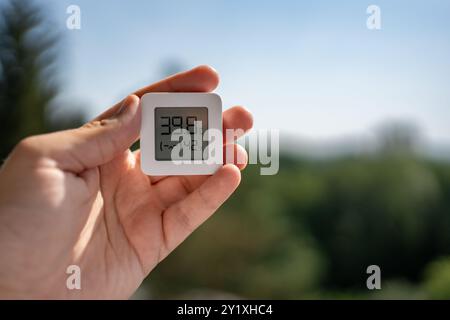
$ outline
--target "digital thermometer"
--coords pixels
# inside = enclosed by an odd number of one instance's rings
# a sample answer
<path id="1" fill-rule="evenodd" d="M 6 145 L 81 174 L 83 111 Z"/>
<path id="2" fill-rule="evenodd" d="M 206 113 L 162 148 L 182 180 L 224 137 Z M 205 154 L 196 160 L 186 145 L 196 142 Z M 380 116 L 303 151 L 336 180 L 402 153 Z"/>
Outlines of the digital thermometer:
<path id="1" fill-rule="evenodd" d="M 141 98 L 142 114 L 142 120 L 140 141 L 141 149 L 141 168 L 146 175 L 205 175 L 212 174 L 223 165 L 222 105 L 221 99 L 217 94 L 211 93 L 148 93 Z"/>

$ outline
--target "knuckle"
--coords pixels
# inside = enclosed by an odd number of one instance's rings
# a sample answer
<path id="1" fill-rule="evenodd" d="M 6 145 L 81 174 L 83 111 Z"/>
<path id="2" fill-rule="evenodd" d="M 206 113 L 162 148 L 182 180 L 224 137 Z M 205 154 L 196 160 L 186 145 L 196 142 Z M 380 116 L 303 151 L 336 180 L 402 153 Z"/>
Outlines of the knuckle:
<path id="1" fill-rule="evenodd" d="M 14 150 L 17 154 L 30 156 L 31 155 L 35 155 L 39 154 L 39 143 L 40 145 L 39 138 L 36 136 L 32 136 L 23 139 L 17 144 Z"/>
<path id="2" fill-rule="evenodd" d="M 177 218 L 178 222 L 182 229 L 186 231 L 188 233 L 192 233 L 196 228 L 192 220 L 192 213 L 186 208 L 182 206 L 179 206 L 177 212 Z"/>
<path id="3" fill-rule="evenodd" d="M 204 192 L 203 188 L 198 188 L 197 191 L 197 195 L 201 203 L 203 203 L 203 204 L 207 210 L 213 212 L 217 209 L 213 202 L 211 201 L 210 197 L 206 196 Z"/>
<path id="4" fill-rule="evenodd" d="M 13 159 L 18 163 L 26 163 L 38 161 L 42 156 L 42 143 L 41 139 L 37 136 L 31 136 L 21 140 L 14 148 L 7 159 Z"/>
<path id="5" fill-rule="evenodd" d="M 94 128 L 98 128 L 107 125 L 108 121 L 106 120 L 93 120 L 83 125 L 82 128 L 90 129 Z"/>

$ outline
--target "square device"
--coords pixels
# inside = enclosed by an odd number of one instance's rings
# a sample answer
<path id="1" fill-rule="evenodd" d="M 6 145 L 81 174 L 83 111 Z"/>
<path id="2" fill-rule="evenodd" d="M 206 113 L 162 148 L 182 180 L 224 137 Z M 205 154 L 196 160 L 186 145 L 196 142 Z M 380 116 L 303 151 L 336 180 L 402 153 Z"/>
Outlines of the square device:
<path id="1" fill-rule="evenodd" d="M 209 175 L 217 171 L 223 164 L 222 106 L 221 98 L 215 93 L 147 93 L 141 98 L 142 114 L 142 120 L 140 141 L 141 149 L 141 168 L 146 175 Z"/>

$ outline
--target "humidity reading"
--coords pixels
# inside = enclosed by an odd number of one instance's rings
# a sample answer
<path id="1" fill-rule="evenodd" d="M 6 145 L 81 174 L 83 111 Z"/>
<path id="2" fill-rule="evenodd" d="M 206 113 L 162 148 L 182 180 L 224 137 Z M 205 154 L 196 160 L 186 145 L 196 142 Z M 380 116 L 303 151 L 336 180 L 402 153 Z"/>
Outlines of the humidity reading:
<path id="1" fill-rule="evenodd" d="M 208 129 L 208 108 L 204 107 L 157 107 L 154 109 L 155 115 L 155 160 L 162 161 L 168 161 L 172 160 L 172 151 L 175 146 L 182 142 L 183 139 L 176 134 L 182 131 L 176 129 L 185 129 L 190 135 L 189 148 L 191 152 L 190 160 L 205 160 L 202 155 L 209 142 L 197 137 L 203 137 L 203 133 Z"/>

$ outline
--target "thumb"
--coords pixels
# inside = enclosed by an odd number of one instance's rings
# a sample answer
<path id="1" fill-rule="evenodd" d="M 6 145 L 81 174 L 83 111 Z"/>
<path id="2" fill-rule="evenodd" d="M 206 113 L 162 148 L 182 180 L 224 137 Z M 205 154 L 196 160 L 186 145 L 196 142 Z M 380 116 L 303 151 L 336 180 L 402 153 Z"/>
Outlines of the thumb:
<path id="1" fill-rule="evenodd" d="M 29 138 L 23 142 L 27 145 L 34 145 L 37 154 L 56 161 L 57 166 L 64 170 L 79 173 L 85 170 L 107 163 L 126 150 L 138 139 L 139 135 L 141 119 L 141 113 L 139 109 L 139 98 L 133 94 L 123 100 L 122 104 L 114 106 L 92 121 L 77 129 L 63 131 Z"/>

